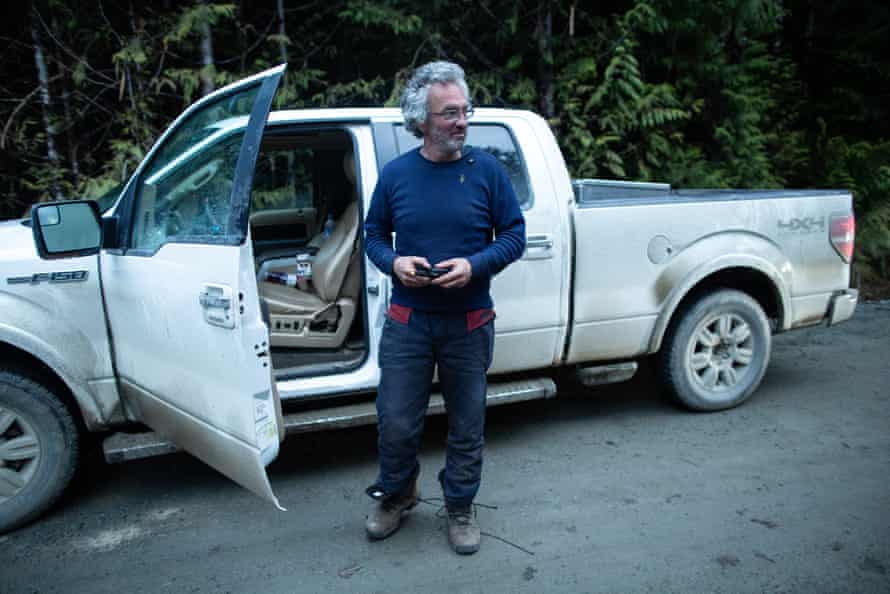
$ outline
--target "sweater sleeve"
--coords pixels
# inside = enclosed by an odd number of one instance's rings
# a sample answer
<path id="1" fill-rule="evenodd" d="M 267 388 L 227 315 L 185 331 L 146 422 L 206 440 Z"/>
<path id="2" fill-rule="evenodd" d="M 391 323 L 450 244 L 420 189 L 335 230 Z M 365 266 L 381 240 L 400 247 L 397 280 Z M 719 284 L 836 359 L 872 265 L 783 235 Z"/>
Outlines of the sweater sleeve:
<path id="1" fill-rule="evenodd" d="M 491 277 L 503 270 L 506 266 L 521 257 L 525 249 L 525 221 L 511 183 L 500 163 L 494 161 L 492 165 L 493 170 L 490 199 L 492 222 L 496 238 L 481 251 L 468 258 L 471 264 L 473 276 Z"/>
<path id="2" fill-rule="evenodd" d="M 388 275 L 392 275 L 394 261 L 396 257 L 392 238 L 393 228 L 390 204 L 390 189 L 385 169 L 381 174 L 373 193 L 365 223 L 365 230 L 366 236 L 365 249 L 368 256 L 378 269 Z"/>

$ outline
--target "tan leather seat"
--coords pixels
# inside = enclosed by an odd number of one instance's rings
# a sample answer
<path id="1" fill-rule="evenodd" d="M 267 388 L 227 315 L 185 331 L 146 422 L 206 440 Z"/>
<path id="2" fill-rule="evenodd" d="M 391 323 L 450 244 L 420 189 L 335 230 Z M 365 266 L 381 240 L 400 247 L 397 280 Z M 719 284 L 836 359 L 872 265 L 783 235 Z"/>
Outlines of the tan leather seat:
<path id="1" fill-rule="evenodd" d="M 352 201 L 342 214 L 330 236 L 324 240 L 312 262 L 312 289 L 307 291 L 270 282 L 261 282 L 259 288 L 260 295 L 268 307 L 270 318 L 271 347 L 337 348 L 342 345 L 355 317 L 361 284 L 360 255 L 358 247 L 359 217 L 357 201 Z M 275 267 L 276 272 L 296 273 L 297 266 Z M 351 159 L 344 160 L 351 163 Z"/>
<path id="2" fill-rule="evenodd" d="M 355 190 L 356 186 L 355 163 L 353 154 L 350 152 L 344 153 L 343 164 L 344 174 L 353 189 L 353 194 L 349 200 L 357 200 L 357 194 Z M 319 217 L 319 229 L 315 236 L 314 235 L 306 245 L 314 248 L 320 248 L 326 240 L 324 236 L 323 229 L 324 224 L 327 217 L 323 213 L 318 213 L 323 215 Z M 324 212 L 330 212 L 330 208 L 325 208 Z"/>
<path id="3" fill-rule="evenodd" d="M 312 262 L 312 292 L 306 291 L 270 282 L 262 282 L 260 288 L 271 313 L 295 313 L 315 312 L 333 302 L 339 297 L 351 259 L 354 254 L 358 228 L 358 212 L 357 203 L 353 202 L 347 208 L 336 225 L 331 235 L 322 245 Z M 293 265 L 275 269 L 287 273 L 296 273 L 297 267 Z"/>

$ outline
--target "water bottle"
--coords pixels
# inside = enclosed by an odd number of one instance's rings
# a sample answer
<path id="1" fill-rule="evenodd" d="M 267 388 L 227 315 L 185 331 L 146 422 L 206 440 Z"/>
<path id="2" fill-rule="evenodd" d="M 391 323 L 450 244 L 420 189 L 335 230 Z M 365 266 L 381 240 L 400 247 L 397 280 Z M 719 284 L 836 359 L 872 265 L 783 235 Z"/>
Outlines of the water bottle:
<path id="1" fill-rule="evenodd" d="M 270 271 L 266 273 L 265 281 L 271 282 L 291 287 L 296 287 L 297 285 L 298 275 L 274 271 Z"/>
<path id="2" fill-rule="evenodd" d="M 328 213 L 326 221 L 323 227 L 323 237 L 326 238 L 330 237 L 333 232 L 335 227 L 335 223 L 332 215 Z"/>

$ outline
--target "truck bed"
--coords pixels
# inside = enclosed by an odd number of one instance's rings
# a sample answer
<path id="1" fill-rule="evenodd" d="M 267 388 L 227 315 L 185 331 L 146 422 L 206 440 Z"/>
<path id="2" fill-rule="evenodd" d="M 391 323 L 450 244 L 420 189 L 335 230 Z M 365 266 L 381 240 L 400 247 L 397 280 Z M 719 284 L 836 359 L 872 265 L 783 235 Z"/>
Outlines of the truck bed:
<path id="1" fill-rule="evenodd" d="M 832 247 L 829 239 L 831 215 L 851 213 L 852 198 L 849 192 L 832 190 L 675 190 L 664 184 L 640 184 L 576 179 L 572 221 L 576 247 L 572 299 L 573 318 L 567 362 L 624 359 L 656 352 L 669 319 L 681 296 L 715 270 L 731 268 L 752 279 L 756 277 L 775 286 L 776 310 L 768 313 L 780 331 L 824 320 L 833 291 L 849 286 L 849 267 Z"/>
<path id="2" fill-rule="evenodd" d="M 616 206 L 642 203 L 655 204 L 667 202 L 671 203 L 762 200 L 780 198 L 809 198 L 835 196 L 848 196 L 849 192 L 841 190 L 817 190 L 757 189 L 753 190 L 735 189 L 674 189 L 669 184 L 590 179 L 575 179 L 573 183 L 577 207 L 582 208 L 590 208 Z"/>

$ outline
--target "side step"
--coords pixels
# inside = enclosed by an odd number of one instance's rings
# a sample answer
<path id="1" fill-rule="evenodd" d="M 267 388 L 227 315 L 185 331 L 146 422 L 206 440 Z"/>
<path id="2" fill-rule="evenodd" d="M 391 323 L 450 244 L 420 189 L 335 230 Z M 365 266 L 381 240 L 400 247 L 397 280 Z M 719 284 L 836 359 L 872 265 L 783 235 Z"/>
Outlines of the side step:
<path id="1" fill-rule="evenodd" d="M 632 378 L 638 370 L 638 363 L 635 361 L 603 365 L 582 367 L 578 368 L 576 373 L 578 381 L 586 387 L 590 387 L 626 381 Z"/>
<path id="2" fill-rule="evenodd" d="M 378 421 L 374 402 L 366 402 L 289 414 L 284 416 L 284 423 L 287 434 L 293 434 L 374 424 Z M 104 440 L 103 449 L 107 463 L 115 463 L 167 454 L 179 451 L 179 447 L 154 432 L 137 433 L 114 433 Z M 556 397 L 556 384 L 549 378 L 534 379 L 513 381 L 489 385 L 487 396 L 488 407 L 518 402 Z M 440 394 L 432 394 L 427 415 L 441 414 L 445 412 L 444 397 Z"/>

